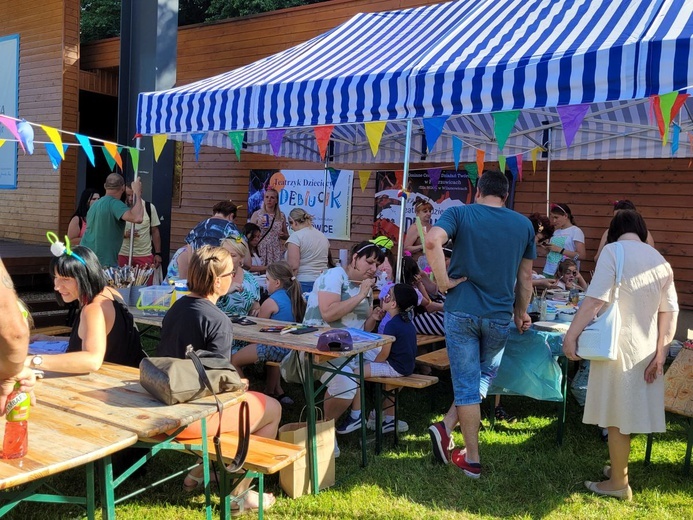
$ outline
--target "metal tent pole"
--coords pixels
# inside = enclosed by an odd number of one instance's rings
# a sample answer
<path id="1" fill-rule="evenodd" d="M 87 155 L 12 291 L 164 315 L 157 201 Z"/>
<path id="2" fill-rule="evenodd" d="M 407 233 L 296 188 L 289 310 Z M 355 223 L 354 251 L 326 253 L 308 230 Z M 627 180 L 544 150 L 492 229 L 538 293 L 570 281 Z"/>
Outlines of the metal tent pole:
<path id="1" fill-rule="evenodd" d="M 329 166 L 329 153 L 326 153 L 324 163 L 324 180 L 323 193 L 322 216 L 322 220 L 321 231 L 324 235 L 325 231 L 325 221 L 327 201 L 327 193 Z"/>
<path id="2" fill-rule="evenodd" d="M 135 223 L 130 223 L 130 237 L 129 241 L 128 266 L 132 266 L 132 262 L 134 243 L 135 227 Z M 136 147 L 139 151 L 141 138 L 137 136 L 136 141 Z M 134 173 L 133 182 L 137 180 L 138 173 L 135 169 Z M 141 203 L 141 201 L 136 201 L 133 192 L 133 207 L 135 203 Z"/>
<path id="3" fill-rule="evenodd" d="M 405 215 L 407 199 L 403 196 L 400 211 L 400 223 L 398 235 L 397 250 L 397 283 L 401 282 L 402 273 L 401 265 L 403 254 L 403 243 L 404 233 Z M 412 134 L 412 120 L 411 118 L 407 120 L 407 126 L 405 146 L 404 168 L 403 171 L 402 190 L 405 191 L 407 186 L 409 170 L 410 153 Z"/>
<path id="4" fill-rule="evenodd" d="M 547 152 L 547 164 L 546 199 L 546 215 L 549 216 L 550 214 L 550 184 L 551 162 L 551 140 L 552 128 L 549 127 L 547 130 L 547 140 L 545 145 Z"/>

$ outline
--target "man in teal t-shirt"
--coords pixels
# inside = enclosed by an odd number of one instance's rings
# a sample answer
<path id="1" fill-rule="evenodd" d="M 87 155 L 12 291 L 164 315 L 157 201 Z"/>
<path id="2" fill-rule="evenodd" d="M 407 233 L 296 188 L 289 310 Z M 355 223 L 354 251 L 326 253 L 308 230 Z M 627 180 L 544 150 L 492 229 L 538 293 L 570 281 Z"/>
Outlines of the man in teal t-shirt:
<path id="1" fill-rule="evenodd" d="M 478 182 L 475 204 L 455 207 L 447 209 L 427 234 L 426 245 L 427 257 L 440 289 L 448 292 L 444 307 L 444 321 L 454 394 L 454 402 L 443 421 L 435 423 L 429 427 L 434 454 L 440 462 L 456 464 L 468 477 L 478 478 L 481 473 L 478 443 L 478 432 L 480 421 L 480 404 L 497 372 L 509 333 L 511 317 L 521 333 L 529 327 L 530 321 L 526 311 L 532 291 L 531 273 L 533 260 L 536 256 L 533 227 L 529 219 L 505 207 L 509 186 L 505 176 L 502 172 L 485 171 Z M 459 421 L 465 442 L 465 449 L 452 449 L 450 433 Z M 447 272 L 442 247 L 450 238 L 453 242 L 451 262 Z"/>
<path id="2" fill-rule="evenodd" d="M 125 183 L 123 177 L 115 172 L 108 176 L 104 185 L 105 195 L 91 205 L 86 217 L 87 229 L 79 244 L 90 249 L 96 254 L 103 267 L 118 266 L 118 253 L 122 244 L 125 225 L 126 222 L 142 223 L 145 207 L 141 204 L 134 204 L 131 209 L 120 199 L 125 191 Z M 133 196 L 138 202 L 141 198 L 142 185 L 139 178 L 132 183 Z"/>

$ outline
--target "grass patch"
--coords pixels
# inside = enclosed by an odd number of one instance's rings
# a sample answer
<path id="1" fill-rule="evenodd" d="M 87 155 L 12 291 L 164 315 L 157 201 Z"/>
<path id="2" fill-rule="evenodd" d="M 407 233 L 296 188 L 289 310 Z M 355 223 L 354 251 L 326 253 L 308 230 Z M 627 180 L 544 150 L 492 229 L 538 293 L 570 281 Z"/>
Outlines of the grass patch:
<path id="1" fill-rule="evenodd" d="M 630 469 L 634 500 L 628 503 L 589 494 L 583 487 L 583 480 L 599 480 L 602 466 L 608 462 L 607 445 L 601 441 L 596 427 L 581 424 L 582 411 L 571 398 L 563 446 L 556 446 L 556 404 L 519 397 L 504 397 L 503 405 L 519 418 L 515 424 L 499 423 L 492 431 L 485 416 L 480 437 L 483 474 L 480 480 L 467 479 L 454 465 L 436 465 L 432 458 L 427 428 L 430 423 L 441 418 L 453 398 L 448 380 L 444 376 L 439 384 L 426 390 L 404 390 L 400 396 L 401 418 L 410 424 L 410 431 L 400 436 L 400 445 L 393 450 L 391 434 L 385 437 L 384 452 L 376 458 L 369 443 L 369 467 L 360 468 L 359 433 L 338 437 L 342 455 L 336 462 L 337 485 L 315 496 L 306 496 L 293 500 L 282 496 L 277 476 L 266 477 L 267 488 L 279 497 L 275 506 L 265 514 L 268 519 L 493 519 L 498 518 L 531 519 L 537 518 L 564 519 L 642 518 L 673 519 L 691 518 L 693 510 L 693 475 L 684 476 L 682 472 L 686 443 L 685 419 L 668 414 L 668 432 L 655 436 L 651 466 L 644 466 L 646 435 L 633 436 Z M 204 496 L 201 492 L 183 493 L 181 479 L 176 479 L 115 507 L 118 519 L 144 520 L 155 519 L 198 519 L 203 517 Z M 192 463 L 192 456 L 169 452 L 158 456 L 147 466 L 147 475 L 125 483 L 118 491 L 119 497 Z M 68 519 L 84 517 L 83 510 L 75 506 L 29 503 L 18 506 L 7 517 L 26 519 Z M 84 493 L 84 470 L 73 470 L 51 478 L 49 483 L 66 493 Z M 284 413 L 283 422 L 297 421 L 303 399 L 300 386 L 286 384 L 284 390 L 296 400 L 296 405 Z M 252 369 L 250 375 L 254 389 L 262 388 L 262 369 Z M 463 444 L 458 431 L 454 436 L 457 445 Z M 490 405 L 483 403 L 484 413 Z"/>

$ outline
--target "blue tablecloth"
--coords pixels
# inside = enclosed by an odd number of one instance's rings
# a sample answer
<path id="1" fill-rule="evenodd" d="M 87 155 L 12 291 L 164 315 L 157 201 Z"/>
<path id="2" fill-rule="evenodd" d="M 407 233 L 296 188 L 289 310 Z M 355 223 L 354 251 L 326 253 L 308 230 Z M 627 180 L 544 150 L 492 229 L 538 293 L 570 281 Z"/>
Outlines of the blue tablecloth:
<path id="1" fill-rule="evenodd" d="M 563 333 L 539 331 L 531 329 L 522 334 L 512 327 L 499 370 L 489 390 L 489 394 L 524 395 L 538 400 L 563 401 L 561 390 L 562 375 L 561 368 L 554 357 L 562 354 L 562 343 Z"/>

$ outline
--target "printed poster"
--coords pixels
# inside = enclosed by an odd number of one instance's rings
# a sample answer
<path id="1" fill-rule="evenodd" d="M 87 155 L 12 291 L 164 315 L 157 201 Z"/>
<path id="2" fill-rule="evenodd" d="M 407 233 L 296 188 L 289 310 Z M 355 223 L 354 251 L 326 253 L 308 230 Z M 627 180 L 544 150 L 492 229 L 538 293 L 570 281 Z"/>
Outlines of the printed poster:
<path id="1" fill-rule="evenodd" d="M 327 187 L 325 187 L 325 170 L 251 170 L 248 205 L 248 216 L 261 207 L 265 190 L 271 186 L 278 191 L 280 208 L 287 217 L 292 209 L 301 208 L 314 217 L 313 222 L 314 227 L 323 232 L 330 239 L 349 240 L 352 202 L 353 170 L 330 170 L 327 176 Z M 323 225 L 323 208 L 324 208 L 325 221 Z"/>

